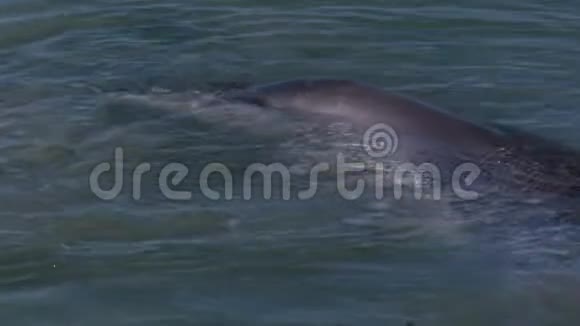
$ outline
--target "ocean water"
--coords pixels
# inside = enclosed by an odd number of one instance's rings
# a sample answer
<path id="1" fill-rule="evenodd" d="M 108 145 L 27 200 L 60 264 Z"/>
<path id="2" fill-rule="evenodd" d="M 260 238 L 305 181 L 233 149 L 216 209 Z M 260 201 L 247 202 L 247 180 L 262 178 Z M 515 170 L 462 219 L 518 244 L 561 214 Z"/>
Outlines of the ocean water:
<path id="1" fill-rule="evenodd" d="M 432 103 L 462 117 L 481 123 L 503 123 L 573 147 L 580 136 L 578 108 L 580 101 L 580 8 L 567 0 L 514 2 L 473 0 L 462 3 L 444 1 L 285 1 L 136 1 L 0 0 L 0 318 L 2 325 L 575 325 L 580 323 L 580 229 L 573 223 L 550 222 L 561 210 L 557 205 L 497 202 L 456 207 L 448 203 L 418 202 L 413 200 L 345 201 L 331 194 L 331 180 L 323 180 L 321 190 L 312 200 L 243 199 L 236 187 L 233 200 L 211 200 L 198 189 L 197 176 L 207 163 L 222 162 L 237 177 L 252 162 L 283 162 L 298 171 L 307 163 L 326 156 L 329 144 L 341 143 L 340 134 L 322 137 L 297 122 L 251 110 L 196 112 L 184 110 L 193 98 L 241 86 L 304 77 L 320 76 L 361 80 Z M 90 189 L 90 173 L 100 163 L 113 161 L 116 147 L 124 149 L 124 188 L 113 200 L 102 200 Z M 185 183 L 174 187 L 192 191 L 191 199 L 177 200 L 166 199 L 155 184 L 163 165 L 177 161 L 191 169 Z M 144 178 L 140 199 L 134 198 L 131 170 L 144 161 L 151 164 L 151 173 Z"/>

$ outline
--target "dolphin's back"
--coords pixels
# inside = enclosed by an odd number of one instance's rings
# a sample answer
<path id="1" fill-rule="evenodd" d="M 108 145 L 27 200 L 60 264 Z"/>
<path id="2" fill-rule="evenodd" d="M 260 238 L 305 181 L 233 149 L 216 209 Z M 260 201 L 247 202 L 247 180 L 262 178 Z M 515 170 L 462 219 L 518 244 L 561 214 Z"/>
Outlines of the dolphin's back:
<path id="1" fill-rule="evenodd" d="M 458 145 L 464 150 L 475 151 L 489 151 L 501 145 L 501 138 L 493 131 L 453 116 L 437 108 L 410 98 L 387 92 L 380 88 L 349 80 L 316 79 L 314 80 L 295 80 L 261 86 L 251 89 L 246 95 L 249 100 L 266 107 L 308 113 L 314 113 L 348 121 L 361 128 L 368 128 L 375 124 L 382 123 L 389 125 L 401 136 L 407 135 L 417 138 L 423 137 L 430 141 Z"/>
<path id="2" fill-rule="evenodd" d="M 500 130 L 487 128 L 453 116 L 435 107 L 407 97 L 387 92 L 383 89 L 355 81 L 328 79 L 311 79 L 309 80 L 294 80 L 255 87 L 244 92 L 239 99 L 267 108 L 313 116 L 322 116 L 322 121 L 331 120 L 345 121 L 362 130 L 379 123 L 387 124 L 394 129 L 399 137 L 399 147 L 403 149 L 402 159 L 417 159 L 416 153 L 422 152 L 428 159 L 442 158 L 441 161 L 453 162 L 455 158 L 466 159 L 476 163 L 489 172 L 496 180 L 513 184 L 518 188 L 542 190 L 570 194 L 575 197 L 580 189 L 580 156 L 576 151 L 557 148 L 538 148 L 530 150 L 527 143 L 538 143 L 525 137 L 515 136 Z"/>

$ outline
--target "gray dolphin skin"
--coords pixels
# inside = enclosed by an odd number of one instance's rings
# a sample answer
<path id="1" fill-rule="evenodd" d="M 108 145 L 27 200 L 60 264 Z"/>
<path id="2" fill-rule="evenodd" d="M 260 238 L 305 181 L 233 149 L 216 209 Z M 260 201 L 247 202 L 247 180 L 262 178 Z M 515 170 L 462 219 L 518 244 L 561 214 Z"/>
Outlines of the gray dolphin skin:
<path id="1" fill-rule="evenodd" d="M 399 95 L 390 93 L 380 88 L 351 80 L 315 79 L 303 79 L 264 85 L 251 88 L 236 94 L 233 98 L 266 108 L 300 114 L 324 121 L 346 121 L 362 131 L 378 123 L 383 123 L 393 128 L 399 137 L 399 146 L 404 154 L 403 159 L 412 159 L 416 152 L 429 152 L 440 157 L 447 156 L 450 160 L 459 157 L 464 157 L 477 164 L 496 179 L 509 183 L 523 190 L 565 194 L 577 198 L 580 194 L 580 156 L 576 151 L 546 142 L 538 142 L 539 137 L 535 138 L 522 133 L 512 134 L 481 126 L 454 116 L 430 105 Z"/>
<path id="2" fill-rule="evenodd" d="M 455 117 L 439 109 L 424 103 L 400 95 L 388 93 L 379 88 L 353 81 L 345 80 L 336 80 L 318 79 L 316 80 L 296 80 L 261 86 L 252 89 L 247 95 L 257 104 L 266 107 L 318 115 L 337 120 L 343 119 L 361 128 L 368 128 L 378 123 L 384 123 L 393 128 L 399 136 L 407 135 L 415 137 L 424 137 L 433 143 L 439 141 L 469 151 L 487 151 L 502 145 L 503 139 L 495 132 Z"/>

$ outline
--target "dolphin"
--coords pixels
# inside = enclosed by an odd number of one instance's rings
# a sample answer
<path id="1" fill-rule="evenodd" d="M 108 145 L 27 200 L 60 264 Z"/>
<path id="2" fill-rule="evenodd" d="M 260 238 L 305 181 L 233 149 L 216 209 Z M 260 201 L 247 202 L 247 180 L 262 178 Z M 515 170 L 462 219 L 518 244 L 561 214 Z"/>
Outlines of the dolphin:
<path id="1" fill-rule="evenodd" d="M 105 106 L 112 116 L 142 116 L 145 108 L 150 107 L 153 119 L 160 114 L 159 108 L 180 118 L 191 113 L 198 122 L 213 126 L 233 127 L 238 130 L 258 135 L 270 137 L 280 134 L 293 137 L 314 125 L 328 127 L 334 124 L 347 124 L 349 128 L 342 137 L 345 142 L 351 142 L 354 134 L 359 142 L 367 131 L 378 125 L 383 125 L 391 128 L 397 141 L 396 151 L 381 159 L 392 162 L 433 163 L 440 168 L 446 180 L 457 166 L 469 162 L 480 168 L 483 175 L 478 180 L 483 189 L 521 190 L 525 193 L 563 195 L 574 198 L 580 197 L 580 154 L 575 148 L 569 148 L 534 135 L 501 126 L 482 125 L 454 115 L 440 108 L 406 96 L 389 92 L 382 88 L 357 81 L 338 79 L 298 79 L 266 84 L 222 90 L 216 93 L 124 95 L 114 97 L 114 101 Z M 336 138 L 326 138 L 318 129 L 307 137 L 318 137 L 321 142 L 334 142 Z M 294 124 L 289 120 L 295 118 L 307 122 L 307 128 L 300 124 Z M 125 107 L 130 111 L 124 114 L 117 109 Z M 134 114 L 137 106 L 141 114 Z"/>
<path id="2" fill-rule="evenodd" d="M 395 131 L 398 138 L 398 155 L 393 157 L 398 161 L 432 159 L 438 163 L 446 161 L 456 164 L 462 161 L 472 162 L 480 167 L 494 184 L 508 184 L 521 190 L 526 191 L 563 194 L 575 198 L 580 196 L 580 155 L 576 150 L 564 147 L 521 132 L 510 132 L 500 128 L 480 125 L 455 116 L 439 108 L 408 97 L 388 92 L 381 88 L 356 81 L 331 79 L 299 79 L 257 86 L 224 95 L 228 100 L 248 103 L 268 109 L 304 116 L 319 122 L 345 122 L 351 124 L 353 128 L 362 132 L 379 123 L 387 125 Z"/>
<path id="3" fill-rule="evenodd" d="M 440 109 L 428 104 L 400 95 L 387 92 L 377 87 L 355 81 L 345 80 L 313 79 L 315 80 L 294 80 L 254 87 L 246 92 L 239 98 L 264 107 L 297 112 L 303 114 L 313 114 L 333 120 L 345 120 L 360 128 L 368 128 L 377 123 L 385 123 L 394 129 L 399 136 L 404 135 L 427 138 L 432 142 L 440 142 L 460 148 L 478 151 L 487 150 L 501 146 L 502 140 L 496 132 L 453 116 Z"/>

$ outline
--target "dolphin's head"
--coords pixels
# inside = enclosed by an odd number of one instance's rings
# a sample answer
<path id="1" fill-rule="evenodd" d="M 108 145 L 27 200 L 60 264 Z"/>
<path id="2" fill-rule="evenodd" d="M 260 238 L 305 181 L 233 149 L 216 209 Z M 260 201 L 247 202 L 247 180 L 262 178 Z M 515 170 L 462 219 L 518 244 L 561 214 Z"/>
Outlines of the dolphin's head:
<path id="1" fill-rule="evenodd" d="M 357 84 L 356 82 L 345 80 L 317 79 L 307 79 L 303 80 L 293 80 L 284 82 L 262 85 L 257 87 L 246 89 L 244 92 L 236 92 L 232 98 L 256 105 L 270 108 L 309 111 L 315 112 L 326 106 L 336 104 L 337 100 L 344 99 L 348 92 L 347 88 L 351 87 Z"/>

